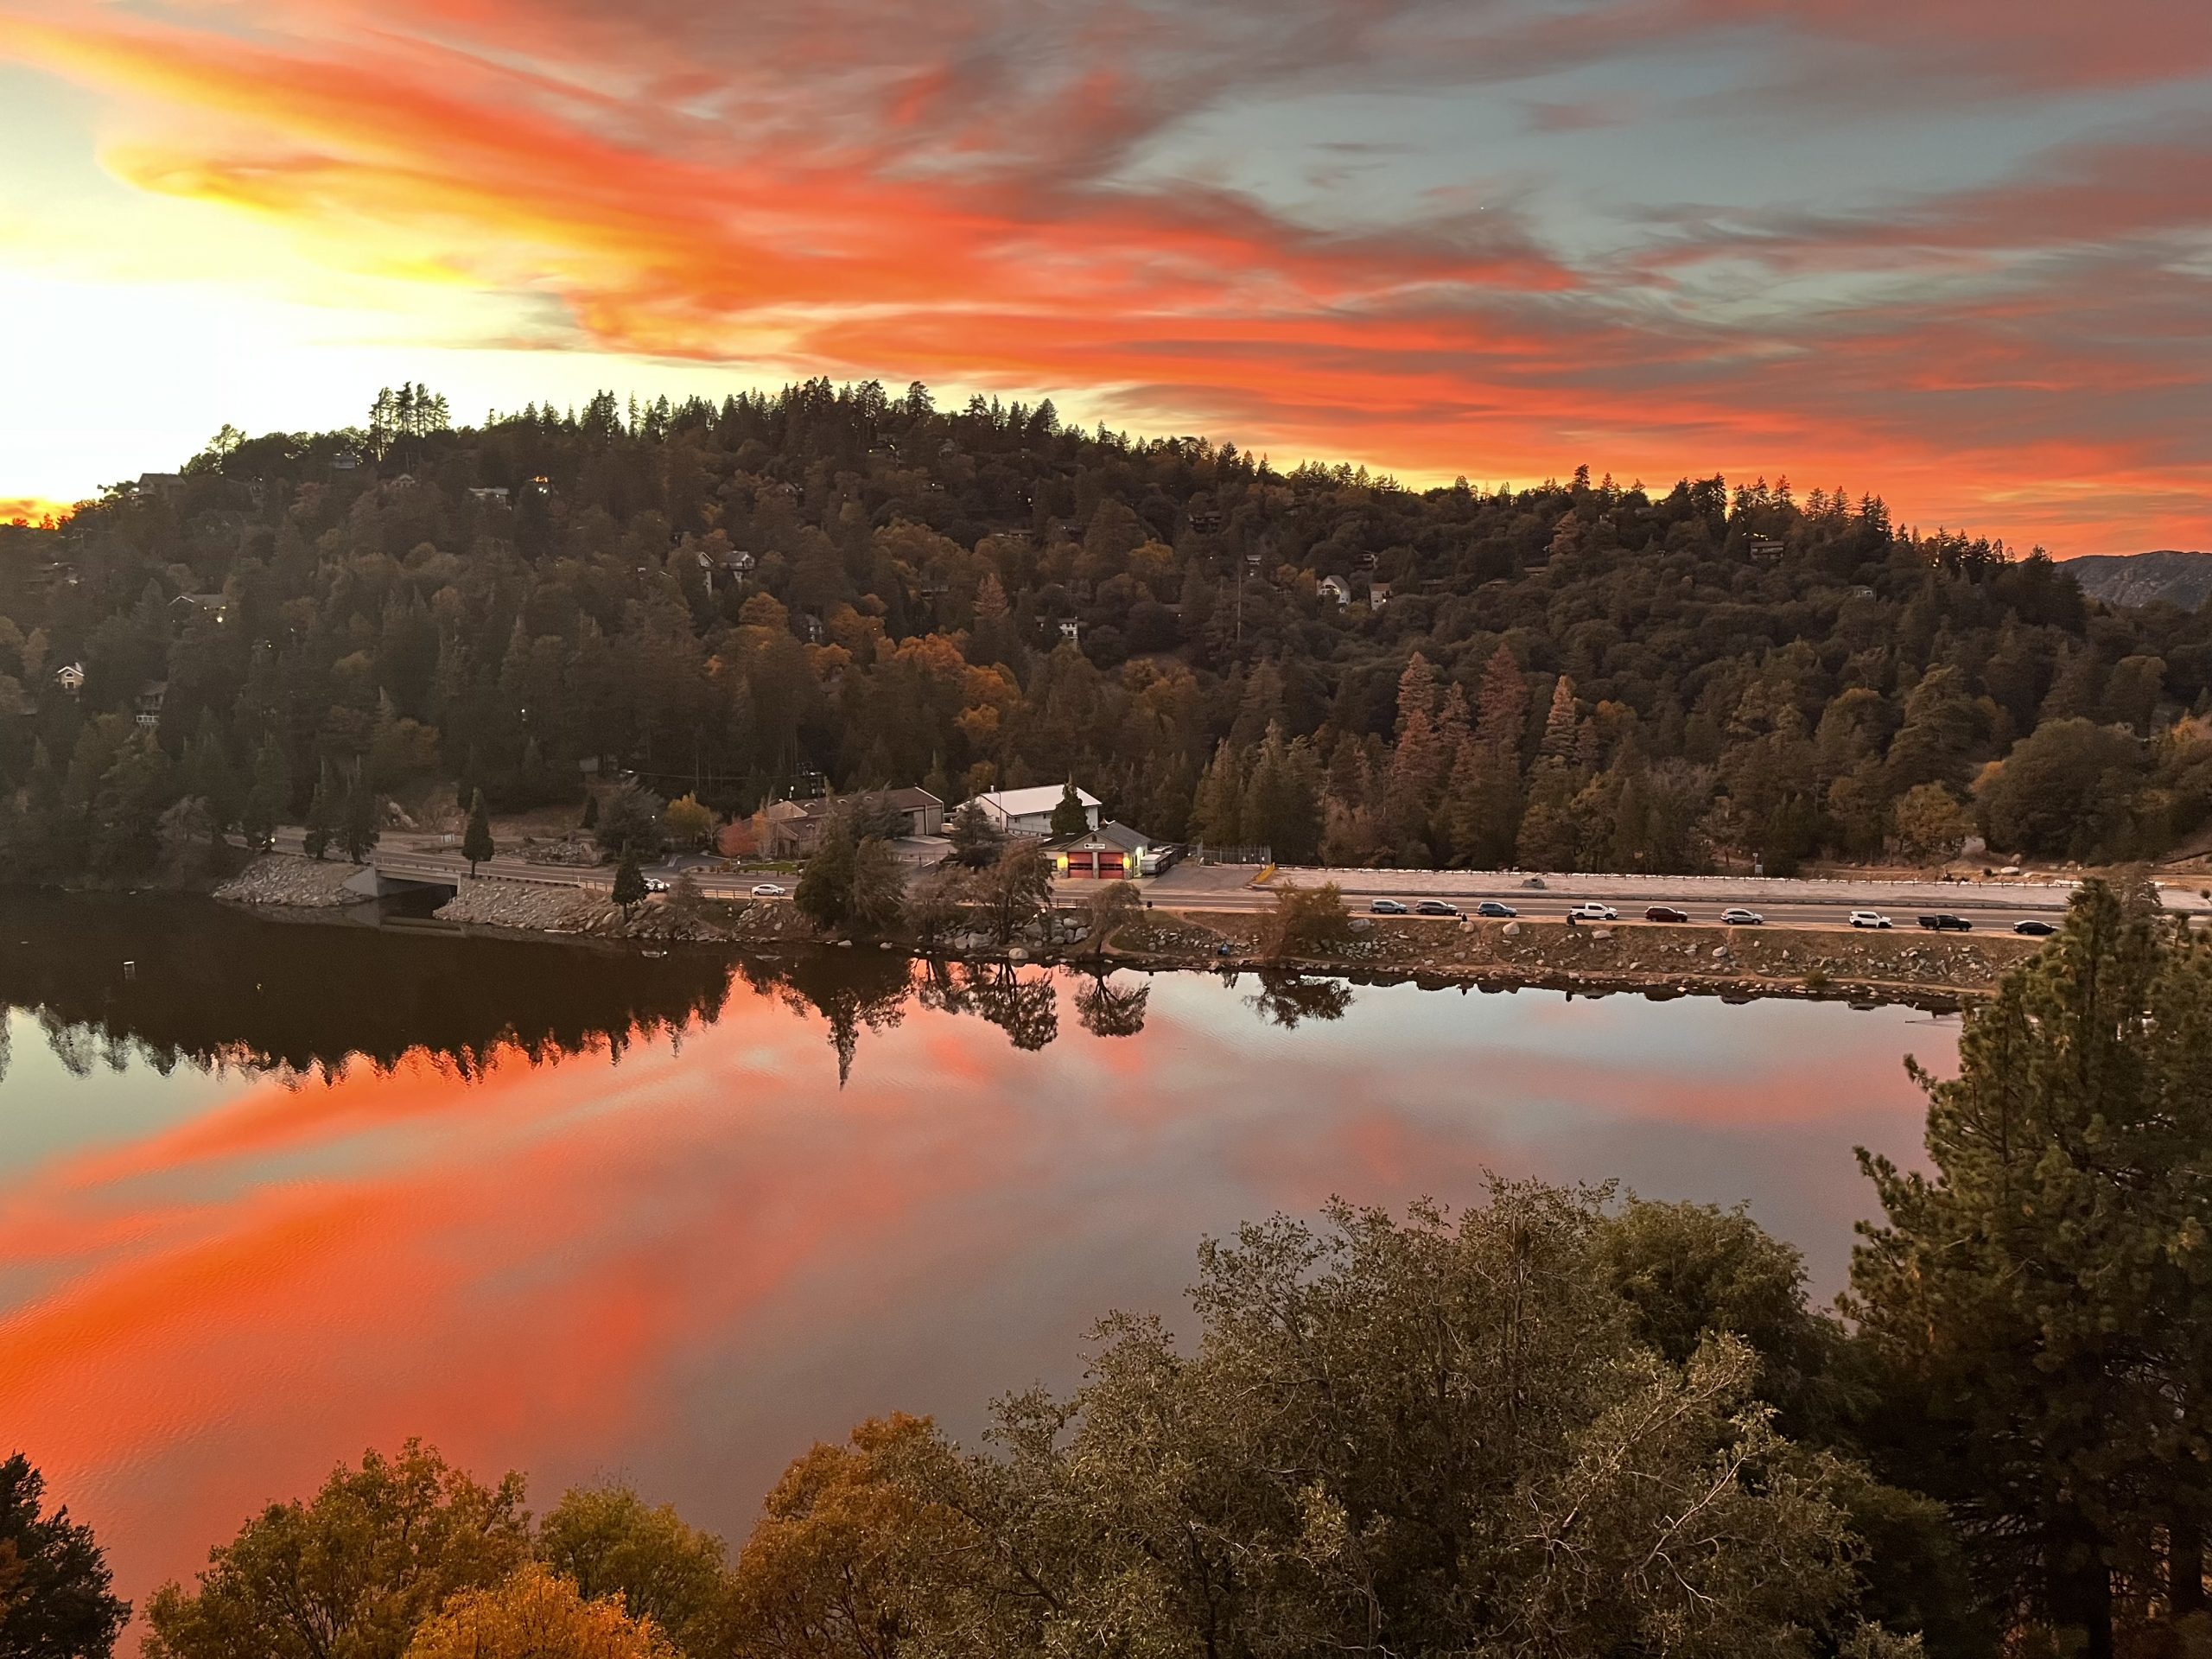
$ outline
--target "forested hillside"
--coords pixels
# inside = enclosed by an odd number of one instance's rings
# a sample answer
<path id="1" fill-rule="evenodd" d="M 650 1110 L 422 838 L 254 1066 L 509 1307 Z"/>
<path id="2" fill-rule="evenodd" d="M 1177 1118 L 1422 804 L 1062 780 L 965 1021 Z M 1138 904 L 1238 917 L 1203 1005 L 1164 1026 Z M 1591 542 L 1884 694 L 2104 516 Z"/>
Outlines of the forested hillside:
<path id="1" fill-rule="evenodd" d="M 2088 594 L 2117 607 L 2137 607 L 2164 602 L 2194 611 L 2212 595 L 2212 555 L 2169 550 L 2131 555 L 2094 555 L 2069 561 L 2068 568 Z"/>
<path id="2" fill-rule="evenodd" d="M 319 785 L 408 796 L 453 779 L 507 808 L 582 799 L 588 762 L 734 812 L 786 790 L 922 782 L 943 796 L 1073 776 L 1156 838 L 1269 843 L 1282 860 L 1684 870 L 1754 856 L 1782 873 L 1811 855 L 1936 856 L 1979 828 L 2003 851 L 2121 856 L 2167 849 L 2212 812 L 2211 620 L 2171 608 L 2108 613 L 2050 561 L 1956 534 L 1908 534 L 1874 495 L 1700 479 L 1652 490 L 1601 480 L 1416 492 L 1350 469 L 1280 471 L 1231 446 L 1071 429 L 1046 405 L 936 410 L 925 391 L 809 383 L 772 397 L 519 415 L 455 430 L 429 393 L 384 394 L 364 429 L 219 440 L 182 471 L 118 487 L 57 529 L 0 529 L 0 779 L 12 866 L 31 878 L 136 875 L 219 826 L 297 819 Z"/>

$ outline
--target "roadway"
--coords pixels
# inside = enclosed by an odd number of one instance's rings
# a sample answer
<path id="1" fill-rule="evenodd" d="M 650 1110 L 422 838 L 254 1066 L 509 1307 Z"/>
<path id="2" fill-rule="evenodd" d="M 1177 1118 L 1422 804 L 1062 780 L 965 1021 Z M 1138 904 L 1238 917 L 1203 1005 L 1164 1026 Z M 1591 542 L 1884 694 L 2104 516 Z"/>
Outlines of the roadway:
<path id="1" fill-rule="evenodd" d="M 1256 872 L 1184 865 L 1148 884 L 1156 906 L 1195 911 L 1246 911 L 1272 904 L 1271 891 L 1289 884 L 1337 883 L 1351 908 L 1365 912 L 1376 899 L 1392 899 L 1410 907 L 1423 899 L 1441 899 L 1469 911 L 1485 899 L 1514 906 L 1522 919 L 1560 921 L 1571 907 L 1592 899 L 1616 908 L 1622 922 L 1641 922 L 1648 906 L 1664 906 L 1685 912 L 1694 924 L 1718 925 L 1722 910 L 1738 906 L 1758 912 L 1768 926 L 1847 928 L 1850 912 L 1872 909 L 1910 929 L 1923 913 L 1949 912 L 1972 921 L 1976 931 L 2005 931 L 2020 919 L 2058 920 L 2070 901 L 2071 880 L 2038 875 L 1955 882 L 1766 878 L 1738 876 L 1544 875 L 1535 888 L 1524 873 L 1303 869 L 1276 871 L 1263 887 L 1251 885 Z M 2164 887 L 2164 902 L 2177 913 L 2204 914 L 2212 909 L 2196 889 Z"/>
<path id="2" fill-rule="evenodd" d="M 1769 926 L 1844 928 L 1853 910 L 1871 909 L 1890 917 L 1897 928 L 1914 929 L 1919 914 L 1946 911 L 1973 921 L 1976 931 L 2008 931 L 2019 918 L 2057 919 L 2069 901 L 2070 884 L 2049 878 L 1959 883 L 1789 880 L 1774 878 L 1546 875 L 1536 890 L 1522 873 L 1301 869 L 1274 872 L 1266 885 L 1254 884 L 1260 872 L 1247 867 L 1202 867 L 1185 863 L 1138 885 L 1157 907 L 1199 912 L 1249 912 L 1271 909 L 1282 885 L 1335 881 L 1352 909 L 1365 913 L 1376 898 L 1394 899 L 1411 907 L 1423 899 L 1440 899 L 1469 911 L 1485 898 L 1514 906 L 1522 919 L 1560 922 L 1572 906 L 1593 899 L 1616 908 L 1620 922 L 1642 924 L 1646 907 L 1660 904 L 1686 912 L 1693 924 L 1718 925 L 1722 910 L 1739 905 L 1758 912 Z M 382 874 L 397 879 L 457 883 L 468 878 L 467 863 L 457 852 L 391 837 L 379 844 L 368 861 Z M 604 892 L 612 887 L 612 869 L 536 864 L 501 855 L 479 867 L 482 877 Z M 763 880 L 789 889 L 796 879 L 788 874 L 725 873 L 694 867 L 690 873 L 706 897 L 743 899 Z M 2212 913 L 2197 890 L 2168 887 L 2164 895 L 2168 907 L 2186 913 Z M 1063 903 L 1080 903 L 1096 887 L 1088 881 L 1058 882 L 1057 895 Z M 678 868 L 669 863 L 646 868 L 649 879 L 672 880 Z M 284 850 L 298 851 L 297 831 L 278 836 Z"/>
<path id="3" fill-rule="evenodd" d="M 1920 910 L 1882 906 L 1868 903 L 1766 902 L 1745 906 L 1761 917 L 1764 925 L 1797 929 L 1848 928 L 1847 916 L 1853 910 L 1875 908 L 1901 930 L 1916 931 Z M 1418 898 L 1441 898 L 1470 913 L 1483 897 L 1493 897 L 1516 909 L 1520 919 L 1558 923 L 1588 895 L 1554 886 L 1549 892 L 1476 893 L 1465 896 L 1423 892 Z M 1271 906 L 1274 898 L 1267 889 L 1249 889 L 1242 893 L 1154 892 L 1147 896 L 1160 907 L 1196 912 L 1247 912 Z M 1598 899 L 1617 910 L 1618 924 L 1645 925 L 1644 911 L 1650 905 L 1668 905 L 1684 912 L 1692 925 L 1718 925 L 1726 906 L 1691 897 L 1649 896 L 1633 906 L 1614 898 Z M 1975 932 L 2009 932 L 2014 921 L 2031 918 L 2056 922 L 2063 907 L 1944 905 L 1939 908 L 1973 921 Z M 1373 898 L 1345 889 L 1346 902 L 1354 912 L 1367 914 Z M 1412 916 L 1407 919 L 1450 923 L 1452 918 Z M 1409 907 L 1419 899 L 1388 894 Z"/>

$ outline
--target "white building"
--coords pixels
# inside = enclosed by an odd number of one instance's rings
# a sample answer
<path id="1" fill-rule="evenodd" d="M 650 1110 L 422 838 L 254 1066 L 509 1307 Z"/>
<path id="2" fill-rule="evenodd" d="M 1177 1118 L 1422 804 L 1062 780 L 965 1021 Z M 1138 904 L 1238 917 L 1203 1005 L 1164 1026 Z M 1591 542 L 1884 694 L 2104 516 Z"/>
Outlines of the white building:
<path id="1" fill-rule="evenodd" d="M 974 797 L 975 801 L 1003 831 L 1010 835 L 1050 836 L 1052 815 L 1064 796 L 1065 785 L 1056 784 L 1029 788 L 990 792 Z M 1077 798 L 1084 808 L 1088 829 L 1096 830 L 1100 823 L 1101 800 L 1086 791 L 1077 790 Z"/>

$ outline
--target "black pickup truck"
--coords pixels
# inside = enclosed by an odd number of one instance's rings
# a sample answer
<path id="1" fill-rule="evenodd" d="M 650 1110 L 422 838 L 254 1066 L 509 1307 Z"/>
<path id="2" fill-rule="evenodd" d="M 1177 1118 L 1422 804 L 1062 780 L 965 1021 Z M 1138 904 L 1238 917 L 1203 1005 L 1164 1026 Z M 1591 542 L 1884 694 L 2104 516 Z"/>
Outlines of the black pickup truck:
<path id="1" fill-rule="evenodd" d="M 1917 918 L 1918 925 L 1923 929 L 1939 931 L 1971 931 L 1973 925 L 1970 920 L 1952 913 L 1921 914 Z"/>

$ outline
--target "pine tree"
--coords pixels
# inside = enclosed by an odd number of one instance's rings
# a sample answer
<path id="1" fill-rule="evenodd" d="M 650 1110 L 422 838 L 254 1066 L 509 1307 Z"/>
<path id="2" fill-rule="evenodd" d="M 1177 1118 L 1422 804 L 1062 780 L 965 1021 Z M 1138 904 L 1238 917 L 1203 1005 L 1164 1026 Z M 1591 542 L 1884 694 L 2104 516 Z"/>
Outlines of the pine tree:
<path id="1" fill-rule="evenodd" d="M 1460 744 L 1440 813 L 1439 842 L 1449 849 L 1453 863 L 1466 867 L 1498 869 L 1513 862 L 1520 822 L 1519 785 L 1515 771 L 1516 758 L 1477 737 Z"/>
<path id="2" fill-rule="evenodd" d="M 289 775 L 281 747 L 273 737 L 264 740 L 255 757 L 253 780 L 241 811 L 242 828 L 249 846 L 256 850 L 266 850 L 273 842 L 274 832 L 289 803 Z"/>
<path id="3" fill-rule="evenodd" d="M 1051 834 L 1056 838 L 1081 836 L 1090 828 L 1089 811 L 1071 779 L 1065 783 L 1062 796 L 1054 807 L 1050 823 Z"/>
<path id="4" fill-rule="evenodd" d="M 462 855 L 469 861 L 471 877 L 476 875 L 478 865 L 494 856 L 495 848 L 487 810 L 482 791 L 474 791 L 461 845 Z"/>
<path id="5" fill-rule="evenodd" d="M 312 859 L 321 861 L 338 827 L 340 804 L 334 800 L 329 768 L 326 764 L 320 772 L 308 806 L 303 839 L 303 851 Z"/>
<path id="6" fill-rule="evenodd" d="M 1518 664 L 1509 648 L 1501 644 L 1486 664 L 1476 704 L 1476 737 L 1491 750 L 1511 758 L 1516 775 L 1528 717 L 1529 700 L 1528 686 Z"/>
<path id="7" fill-rule="evenodd" d="M 1462 743 L 1471 733 L 1471 715 L 1465 690 L 1455 682 L 1449 686 L 1440 705 L 1434 723 L 1435 736 L 1443 759 L 1443 766 L 1448 767 Z"/>
<path id="8" fill-rule="evenodd" d="M 2147 883 L 2124 893 L 2092 880 L 2077 894 L 2059 936 L 2003 979 L 1992 1002 L 1967 1014 L 1955 1079 L 1940 1081 L 1913 1067 L 1929 1099 L 1926 1137 L 1931 1177 L 1859 1152 L 1887 1218 L 1854 1254 L 1850 1313 L 1895 1382 L 1891 1422 L 1918 1432 L 1897 1450 L 1920 1484 L 1958 1513 L 2000 1612 L 2024 1611 L 2060 1628 L 2059 1650 L 2113 1654 L 2115 1574 L 2144 1586 L 2162 1572 L 2171 1614 L 2204 1608 L 2203 1545 L 2212 1484 L 2201 1449 L 2212 1412 L 2212 948 L 2171 929 Z"/>
<path id="9" fill-rule="evenodd" d="M 343 798 L 340 831 L 342 846 L 352 863 L 361 864 L 379 840 L 377 796 L 372 785 L 357 763 Z"/>
<path id="10" fill-rule="evenodd" d="M 1213 847 L 1238 845 L 1243 833 L 1243 772 L 1226 740 L 1217 746 L 1213 760 L 1200 778 L 1196 792 L 1192 814 L 1192 829 L 1198 840 Z"/>
<path id="11" fill-rule="evenodd" d="M 1563 674 L 1555 681 L 1541 747 L 1542 756 L 1560 760 L 1572 760 L 1577 754 L 1580 719 L 1580 709 L 1573 680 Z"/>
<path id="12" fill-rule="evenodd" d="M 1402 740 L 1411 721 L 1417 716 L 1426 720 L 1432 717 L 1437 707 L 1437 688 L 1435 672 L 1424 656 L 1415 651 L 1400 676 L 1396 701 L 1396 733 Z"/>
<path id="13" fill-rule="evenodd" d="M 611 893 L 612 901 L 622 909 L 626 920 L 629 917 L 634 907 L 646 898 L 648 890 L 634 849 L 626 842 L 623 848 Z"/>

